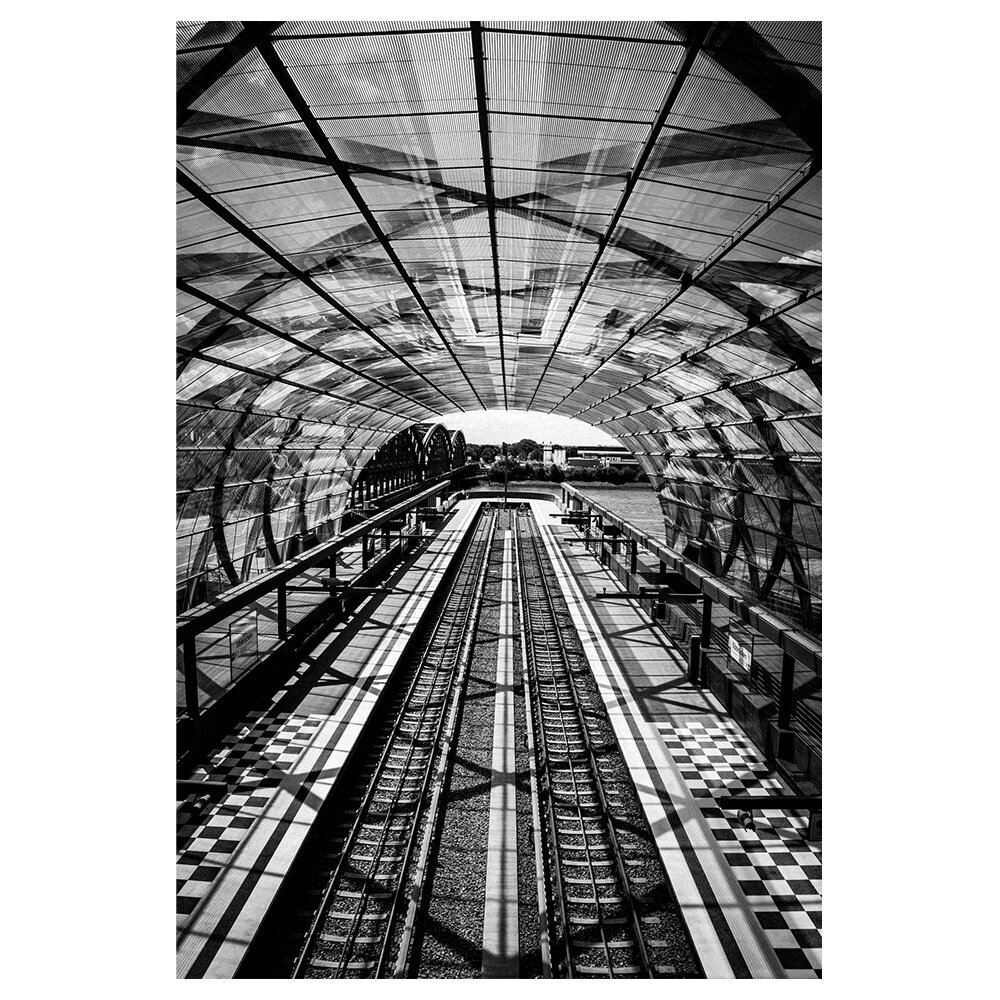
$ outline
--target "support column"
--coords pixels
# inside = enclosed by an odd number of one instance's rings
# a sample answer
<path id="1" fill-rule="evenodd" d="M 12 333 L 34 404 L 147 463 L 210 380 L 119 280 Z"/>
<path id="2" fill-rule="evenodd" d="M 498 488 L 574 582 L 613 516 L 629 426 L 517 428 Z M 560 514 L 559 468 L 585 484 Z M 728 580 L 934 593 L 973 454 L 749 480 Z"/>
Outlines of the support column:
<path id="1" fill-rule="evenodd" d="M 200 714 L 199 695 L 197 679 L 197 655 L 194 637 L 184 640 L 182 648 L 182 655 L 185 689 L 185 709 L 192 722 L 194 740 L 197 741 L 200 727 Z"/>
<path id="2" fill-rule="evenodd" d="M 699 636 L 692 636 L 689 641 L 688 681 L 691 683 L 700 687 L 703 682 L 702 674 L 701 641 Z"/>
<path id="3" fill-rule="evenodd" d="M 778 717 L 778 726 L 782 729 L 790 728 L 794 709 L 794 670 L 795 662 L 794 657 L 787 653 L 782 654 L 782 665 Z"/>
<path id="4" fill-rule="evenodd" d="M 279 640 L 283 641 L 287 639 L 287 596 L 286 585 L 283 583 L 278 585 L 277 592 L 277 602 L 278 634 Z"/>

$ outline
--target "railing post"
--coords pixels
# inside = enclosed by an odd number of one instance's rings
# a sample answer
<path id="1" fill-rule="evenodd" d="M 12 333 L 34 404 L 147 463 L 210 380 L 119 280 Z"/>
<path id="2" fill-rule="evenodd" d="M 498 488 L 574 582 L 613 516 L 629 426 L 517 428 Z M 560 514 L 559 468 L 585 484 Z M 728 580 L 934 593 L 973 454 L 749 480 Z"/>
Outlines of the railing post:
<path id="1" fill-rule="evenodd" d="M 783 652 L 778 717 L 778 727 L 785 730 L 791 726 L 794 704 L 794 670 L 795 662 L 794 657 L 787 653 Z"/>
<path id="2" fill-rule="evenodd" d="M 637 572 L 637 557 L 638 543 L 636 539 L 632 538 L 630 541 L 630 573 L 634 576 Z"/>
<path id="3" fill-rule="evenodd" d="M 701 641 L 699 636 L 692 636 L 689 641 L 689 651 L 688 678 L 689 682 L 700 687 L 702 683 L 702 670 Z"/>
<path id="4" fill-rule="evenodd" d="M 277 590 L 277 607 L 278 629 L 278 637 L 281 642 L 287 640 L 287 593 L 285 583 L 279 583 Z"/>
<path id="5" fill-rule="evenodd" d="M 197 741 L 200 730 L 200 715 L 199 694 L 197 676 L 197 657 L 195 637 L 191 637 L 184 640 L 182 648 L 183 667 L 185 688 L 185 710 L 192 723 L 194 740 Z"/>
<path id="6" fill-rule="evenodd" d="M 712 599 L 706 596 L 703 598 L 702 611 L 702 621 L 701 644 L 702 650 L 711 647 L 711 641 L 713 628 L 712 615 Z"/>

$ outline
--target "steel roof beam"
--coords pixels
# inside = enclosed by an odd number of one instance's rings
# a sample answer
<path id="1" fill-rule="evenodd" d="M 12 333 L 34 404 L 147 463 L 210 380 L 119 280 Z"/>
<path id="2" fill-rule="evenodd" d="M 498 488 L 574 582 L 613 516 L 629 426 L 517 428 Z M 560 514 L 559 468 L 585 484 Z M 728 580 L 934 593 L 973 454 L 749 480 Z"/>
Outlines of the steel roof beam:
<path id="1" fill-rule="evenodd" d="M 282 25 L 285 21 L 262 21 L 260 22 L 246 22 L 242 30 L 199 70 L 183 85 L 177 90 L 177 119 L 178 127 L 183 125 L 198 112 L 189 107 L 265 38 Z"/>
<path id="2" fill-rule="evenodd" d="M 320 286 L 309 274 L 296 266 L 253 230 L 246 225 L 230 210 L 180 170 L 177 174 L 178 183 L 190 194 L 216 214 L 229 226 L 273 260 L 288 273 L 333 307 L 359 330 L 369 336 L 385 351 L 394 357 L 414 374 L 446 399 L 455 409 L 462 410 L 461 406 L 408 361 L 373 330 Z"/>
<path id="3" fill-rule="evenodd" d="M 654 411 L 662 411 L 678 404 L 705 397 L 720 392 L 739 388 L 800 371 L 809 374 L 811 369 L 821 368 L 822 360 L 818 358 L 805 363 L 795 363 L 784 368 L 737 382 L 722 384 L 703 391 L 680 396 L 665 403 L 651 404 L 631 411 L 627 411 L 605 419 L 593 422 L 592 426 L 600 426 L 636 416 L 642 413 Z M 648 430 L 640 433 L 651 433 Z M 669 426 L 663 430 L 670 430 Z"/>
<path id="4" fill-rule="evenodd" d="M 320 150 L 325 160 L 353 201 L 368 227 L 397 270 L 424 314 L 463 376 L 481 407 L 486 408 L 474 385 L 459 361 L 452 347 L 368 205 L 358 189 L 346 165 L 334 150 L 328 138 L 292 78 L 287 68 L 268 40 L 258 44 L 258 50 Z"/>
<path id="5" fill-rule="evenodd" d="M 684 55 L 669 86 L 659 113 L 652 124 L 644 146 L 627 178 L 616 207 L 604 233 L 600 238 L 595 256 L 560 329 L 528 404 L 530 408 L 548 372 L 552 361 L 597 268 L 605 250 L 612 238 L 617 225 L 654 149 L 700 49 L 712 27 L 712 22 L 702 22 L 688 34 Z"/>
<path id="6" fill-rule="evenodd" d="M 315 395 L 328 397 L 342 404 L 361 407 L 410 423 L 417 422 L 416 418 L 393 411 L 375 404 L 342 396 L 332 392 L 292 380 L 283 375 L 270 374 L 237 363 L 231 360 L 214 357 L 195 350 L 178 347 L 176 349 L 178 353 L 237 371 L 255 377 L 288 385 L 295 388 L 305 390 Z M 386 428 L 370 428 L 381 432 Z M 425 405 L 414 401 L 415 405 L 420 406 Z"/>
<path id="7" fill-rule="evenodd" d="M 673 368 L 688 362 L 693 358 L 750 332 L 772 319 L 776 318 L 822 294 L 822 285 L 806 290 L 788 302 L 768 311 L 739 330 L 725 335 L 709 342 L 697 349 L 683 352 L 678 358 L 654 372 L 638 380 L 618 389 L 594 403 L 573 413 L 572 417 L 577 417 L 632 389 L 658 378 Z"/>
<path id="8" fill-rule="evenodd" d="M 359 428 L 373 432 L 383 432 L 385 428 L 375 428 L 352 424 L 349 428 L 345 425 L 300 413 L 289 411 L 256 407 L 251 404 L 243 405 L 227 405 L 193 399 L 177 400 L 178 408 L 188 407 L 236 414 L 249 413 L 263 418 L 287 420 L 293 422 L 300 422 L 306 425 L 314 425 L 333 428 L 339 430 Z"/>
<path id="9" fill-rule="evenodd" d="M 494 287 L 504 403 L 504 409 L 508 408 L 507 382 L 499 267 L 498 242 L 496 219 L 496 201 L 493 177 L 489 119 L 487 104 L 482 23 L 473 20 L 470 24 L 480 141 L 482 154 L 488 218 L 494 275 Z"/>
<path id="10" fill-rule="evenodd" d="M 387 383 L 308 344 L 301 341 L 266 322 L 252 316 L 244 311 L 200 290 L 183 279 L 178 279 L 176 283 L 180 290 L 263 331 L 304 351 L 331 363 L 339 368 L 376 385 L 408 402 L 414 402 L 413 397 L 393 387 Z M 215 344 L 213 339 L 210 343 L 201 342 L 198 348 L 202 350 Z M 440 415 L 440 411 L 427 407 Z"/>
<path id="11" fill-rule="evenodd" d="M 725 23 L 725 30 L 719 33 L 716 41 L 705 49 L 705 54 L 738 80 L 779 115 L 784 124 L 819 156 L 822 142 L 821 93 L 803 74 L 791 68 L 787 60 L 761 35 L 746 23 L 734 21 Z M 676 22 L 663 22 L 675 27 Z"/>
<path id="12" fill-rule="evenodd" d="M 756 490 L 743 486 L 728 486 L 713 482 L 685 479 L 665 475 L 661 473 L 653 473 L 656 478 L 663 481 L 687 486 L 697 489 L 704 489 L 721 490 L 729 493 L 750 495 L 759 498 L 772 501 L 786 501 L 794 503 L 799 506 L 807 506 L 822 512 L 822 503 L 810 499 L 787 496 Z"/>
<path id="13" fill-rule="evenodd" d="M 655 321 L 663 312 L 701 279 L 704 275 L 765 221 L 799 190 L 821 171 L 821 163 L 817 157 L 806 162 L 765 204 L 744 221 L 738 229 L 692 272 L 682 274 L 677 290 L 673 293 L 645 319 L 630 329 L 624 338 L 560 399 L 548 412 L 552 412 L 582 387 L 584 383 L 620 352 L 623 347 Z M 710 290 L 703 290 L 710 294 L 716 294 Z"/>

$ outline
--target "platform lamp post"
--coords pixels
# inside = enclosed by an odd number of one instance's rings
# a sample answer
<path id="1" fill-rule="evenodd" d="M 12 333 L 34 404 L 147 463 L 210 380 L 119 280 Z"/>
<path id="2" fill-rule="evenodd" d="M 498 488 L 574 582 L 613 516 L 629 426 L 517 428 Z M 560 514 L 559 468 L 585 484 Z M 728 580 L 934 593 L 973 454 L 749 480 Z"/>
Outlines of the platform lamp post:
<path id="1" fill-rule="evenodd" d="M 508 479 L 509 475 L 507 443 L 502 441 L 502 451 L 504 471 L 504 492 L 503 509 L 508 510 Z"/>

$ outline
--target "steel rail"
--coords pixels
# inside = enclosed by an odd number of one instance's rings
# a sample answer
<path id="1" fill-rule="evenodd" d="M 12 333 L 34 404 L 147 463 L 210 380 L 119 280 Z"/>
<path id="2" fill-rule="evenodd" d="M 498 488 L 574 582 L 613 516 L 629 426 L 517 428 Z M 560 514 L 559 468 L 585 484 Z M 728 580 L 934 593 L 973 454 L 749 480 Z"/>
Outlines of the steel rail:
<path id="1" fill-rule="evenodd" d="M 603 778 L 595 756 L 582 706 L 574 684 L 563 632 L 559 628 L 551 591 L 539 549 L 534 517 L 521 520 L 526 532 L 518 532 L 519 544 L 523 545 L 522 536 L 527 535 L 537 571 L 537 581 L 533 586 L 541 592 L 541 601 L 530 605 L 537 615 L 547 615 L 552 627 L 544 632 L 546 652 L 553 651 L 555 663 L 561 662 L 572 707 L 597 796 L 613 863 L 607 866 L 616 869 L 622 888 L 622 898 L 632 929 L 642 968 L 646 977 L 655 979 L 655 967 L 648 954 L 641 923 L 632 894 L 621 847 L 618 840 L 604 788 Z M 606 956 L 609 975 L 614 979 L 614 971 L 601 914 L 601 898 L 593 871 L 586 823 L 576 798 L 589 873 L 592 880 L 599 927 Z M 542 709 L 536 655 L 531 655 L 536 683 L 532 695 L 538 699 L 540 716 Z M 574 791 L 578 788 L 576 773 L 567 739 L 566 755 Z M 568 960 L 567 974 L 573 976 L 568 924 L 563 924 Z M 528 581 L 523 559 L 520 563 L 524 598 L 527 602 Z M 536 639 L 537 633 L 529 615 L 522 628 L 530 629 L 532 640 Z M 562 699 L 557 699 L 561 728 L 566 732 Z M 553 855 L 559 857 L 558 831 L 553 829 Z M 546 745 L 546 761 L 548 765 L 548 742 L 543 716 L 542 737 Z M 558 685 L 557 668 L 553 667 L 553 689 Z M 551 781 L 549 799 L 551 812 Z"/>
<path id="2" fill-rule="evenodd" d="M 515 579 L 518 583 L 518 609 L 520 620 L 520 635 L 522 678 L 526 724 L 526 739 L 529 761 L 529 790 L 532 812 L 532 828 L 535 862 L 537 897 L 539 921 L 540 951 L 542 978 L 552 978 L 552 963 L 550 950 L 548 902 L 546 888 L 546 857 L 543 846 L 540 807 L 541 797 L 536 760 L 535 726 L 541 722 L 535 718 L 534 703 L 528 695 L 530 688 L 527 630 L 528 612 L 524 587 L 520 586 L 522 568 L 519 545 L 515 544 L 513 550 Z"/>
<path id="3" fill-rule="evenodd" d="M 534 647 L 532 644 L 528 663 L 534 668 L 535 684 L 531 684 L 531 672 L 526 663 L 526 673 L 529 679 L 525 700 L 533 705 L 537 699 L 539 732 L 541 749 L 540 766 L 543 776 L 543 787 L 546 798 L 546 810 L 553 847 L 552 855 L 555 869 L 552 890 L 556 900 L 561 927 L 561 934 L 565 958 L 565 967 L 568 978 L 573 978 L 573 959 L 571 947 L 569 919 L 567 913 L 560 853 L 558 849 L 559 829 L 554 804 L 549 762 L 549 747 L 544 725 L 544 711 L 538 686 Z M 528 599 L 527 571 L 523 559 L 519 559 L 521 601 L 525 612 L 522 624 L 522 632 L 527 633 L 531 628 L 531 615 Z M 599 899 L 599 891 L 591 870 L 592 887 L 595 900 Z M 605 947 L 609 970 L 612 966 L 610 955 Z M 586 826 L 581 812 L 580 817 L 581 831 Z M 522 546 L 521 535 L 518 531 L 518 549 Z"/>

